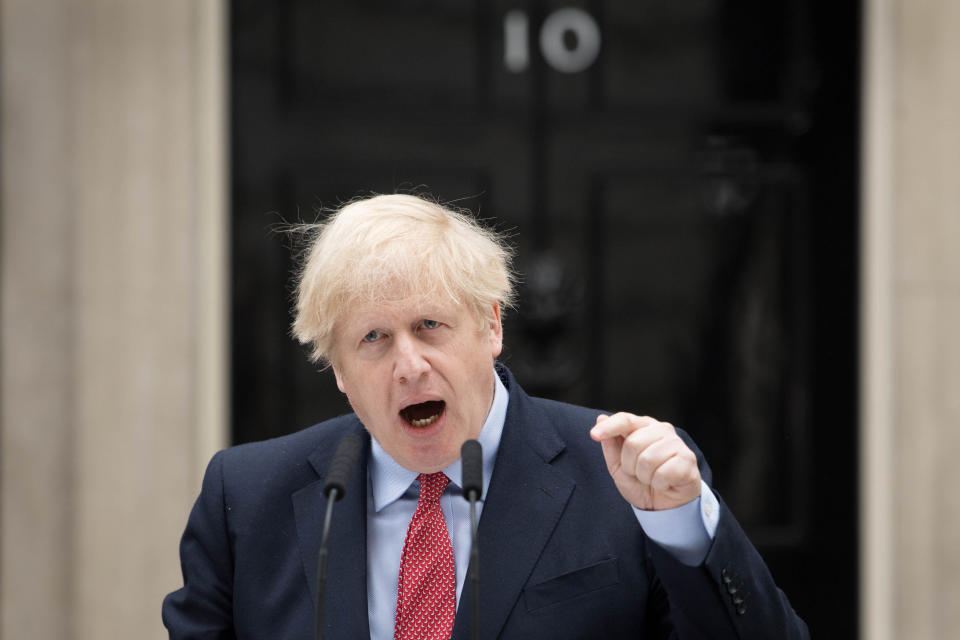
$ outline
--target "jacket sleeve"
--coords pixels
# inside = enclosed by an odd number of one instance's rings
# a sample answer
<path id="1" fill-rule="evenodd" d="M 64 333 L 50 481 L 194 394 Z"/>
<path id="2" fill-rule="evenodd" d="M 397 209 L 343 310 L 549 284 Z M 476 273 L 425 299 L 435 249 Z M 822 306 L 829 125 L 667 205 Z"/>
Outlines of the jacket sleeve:
<path id="1" fill-rule="evenodd" d="M 206 470 L 201 492 L 191 511 L 180 545 L 181 569 L 184 583 L 182 587 L 166 596 L 162 606 L 162 618 L 172 640 L 223 640 L 235 638 L 233 622 L 233 557 L 227 525 L 223 480 L 223 451 L 213 457 Z"/>
<path id="2" fill-rule="evenodd" d="M 809 640 L 809 632 L 806 625 L 793 609 L 786 596 L 776 585 L 764 561 L 733 516 L 729 508 L 718 495 L 721 513 L 716 533 L 703 564 L 695 567 L 683 565 L 662 547 L 650 542 L 649 551 L 658 579 L 669 600 L 670 617 L 679 638 L 768 638 L 781 640 Z M 702 475 L 707 484 L 712 484 L 712 473 L 702 454 L 686 433 L 677 430 L 697 456 Z"/>

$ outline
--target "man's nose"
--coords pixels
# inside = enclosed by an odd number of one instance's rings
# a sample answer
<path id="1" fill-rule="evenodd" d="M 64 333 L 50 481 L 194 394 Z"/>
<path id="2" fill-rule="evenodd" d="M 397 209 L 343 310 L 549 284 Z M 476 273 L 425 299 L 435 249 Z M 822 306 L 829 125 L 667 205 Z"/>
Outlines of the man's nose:
<path id="1" fill-rule="evenodd" d="M 429 370 L 430 365 L 423 351 L 423 346 L 413 336 L 401 335 L 395 339 L 396 358 L 394 368 L 394 376 L 398 381 L 409 382 L 417 380 Z"/>

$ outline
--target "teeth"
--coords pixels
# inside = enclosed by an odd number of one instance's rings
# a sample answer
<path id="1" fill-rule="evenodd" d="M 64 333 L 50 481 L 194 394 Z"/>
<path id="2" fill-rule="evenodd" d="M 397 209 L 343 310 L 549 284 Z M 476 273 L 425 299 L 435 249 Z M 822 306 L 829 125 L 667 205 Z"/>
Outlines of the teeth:
<path id="1" fill-rule="evenodd" d="M 430 425 L 438 419 L 440 414 L 437 414 L 428 418 L 412 420 L 411 423 L 414 427 L 424 427 Z"/>

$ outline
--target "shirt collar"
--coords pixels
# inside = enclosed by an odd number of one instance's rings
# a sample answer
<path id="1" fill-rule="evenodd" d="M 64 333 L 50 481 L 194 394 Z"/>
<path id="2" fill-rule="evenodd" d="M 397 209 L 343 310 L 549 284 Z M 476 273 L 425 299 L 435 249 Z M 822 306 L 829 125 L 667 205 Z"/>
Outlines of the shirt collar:
<path id="1" fill-rule="evenodd" d="M 375 438 L 371 438 L 371 457 L 369 466 L 374 508 L 378 512 L 401 497 L 420 474 L 406 469 L 390 457 Z M 495 389 L 493 402 L 478 438 L 482 448 L 483 472 L 483 496 L 486 496 L 504 426 L 509 398 L 509 393 L 498 375 L 494 371 Z M 461 465 L 459 459 L 443 470 L 450 480 L 451 484 L 459 488 L 461 484 Z"/>

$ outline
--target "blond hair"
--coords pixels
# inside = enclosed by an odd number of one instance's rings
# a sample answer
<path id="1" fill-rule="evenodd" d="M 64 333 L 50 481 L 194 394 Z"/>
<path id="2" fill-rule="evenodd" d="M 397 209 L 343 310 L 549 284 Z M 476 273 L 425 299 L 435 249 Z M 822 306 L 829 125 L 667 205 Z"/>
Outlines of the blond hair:
<path id="1" fill-rule="evenodd" d="M 375 196 L 349 202 L 324 221 L 303 228 L 311 237 L 297 280 L 295 315 L 291 332 L 300 343 L 311 345 L 310 360 L 329 364 L 334 341 L 334 329 L 341 316 L 349 313 L 351 303 L 396 300 L 415 295 L 434 297 L 443 296 L 454 303 L 467 305 L 480 324 L 487 318 L 494 303 L 512 307 L 514 278 L 510 267 L 511 251 L 501 235 L 480 226 L 472 217 L 417 196 L 396 194 Z"/>

